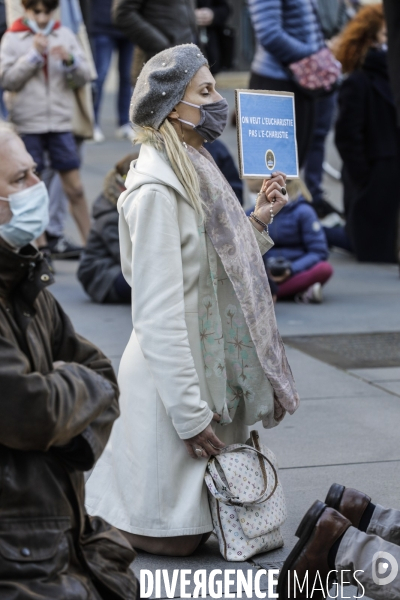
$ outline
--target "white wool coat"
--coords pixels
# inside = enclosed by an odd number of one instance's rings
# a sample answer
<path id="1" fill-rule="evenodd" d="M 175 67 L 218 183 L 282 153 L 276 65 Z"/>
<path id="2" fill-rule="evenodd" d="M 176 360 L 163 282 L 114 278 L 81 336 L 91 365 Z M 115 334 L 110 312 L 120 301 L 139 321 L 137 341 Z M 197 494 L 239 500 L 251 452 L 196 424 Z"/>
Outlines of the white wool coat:
<path id="1" fill-rule="evenodd" d="M 157 537 L 200 534 L 213 530 L 204 480 L 206 460 L 190 458 L 182 441 L 198 434 L 211 422 L 214 408 L 205 377 L 198 321 L 198 292 L 201 246 L 206 240 L 199 234 L 198 219 L 181 184 L 165 158 L 152 147 L 143 144 L 138 160 L 133 162 L 126 182 L 127 190 L 119 199 L 121 259 L 123 274 L 132 288 L 132 311 L 133 331 L 121 360 L 119 375 L 121 416 L 114 426 L 108 446 L 95 467 L 86 485 L 86 501 L 89 514 L 98 514 L 120 529 L 131 533 Z M 226 443 L 246 442 L 247 430 L 238 411 L 232 424 L 223 427 L 215 425 L 216 434 Z M 271 239 L 254 229 L 262 254 L 273 245 Z"/>

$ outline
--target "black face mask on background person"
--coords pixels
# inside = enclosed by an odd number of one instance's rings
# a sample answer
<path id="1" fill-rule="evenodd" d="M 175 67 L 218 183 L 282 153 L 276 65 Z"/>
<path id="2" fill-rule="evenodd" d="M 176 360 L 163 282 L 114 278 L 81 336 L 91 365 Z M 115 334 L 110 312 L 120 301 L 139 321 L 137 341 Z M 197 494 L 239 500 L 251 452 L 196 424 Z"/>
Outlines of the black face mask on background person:
<path id="1" fill-rule="evenodd" d="M 181 119 L 177 119 L 181 122 L 191 126 L 207 142 L 212 142 L 217 139 L 221 135 L 225 128 L 227 123 L 229 112 L 229 107 L 227 99 L 223 98 L 217 102 L 200 105 L 196 105 L 183 100 L 181 102 L 187 105 L 200 109 L 201 116 L 198 124 L 196 125 L 188 121 Z"/>

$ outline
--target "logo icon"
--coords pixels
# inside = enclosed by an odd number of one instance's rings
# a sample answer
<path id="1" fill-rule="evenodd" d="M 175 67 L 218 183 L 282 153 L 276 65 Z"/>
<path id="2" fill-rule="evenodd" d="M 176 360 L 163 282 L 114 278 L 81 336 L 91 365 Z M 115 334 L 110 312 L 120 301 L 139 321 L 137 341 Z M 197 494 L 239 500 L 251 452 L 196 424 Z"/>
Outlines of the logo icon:
<path id="1" fill-rule="evenodd" d="M 272 171 L 274 169 L 275 165 L 275 156 L 273 151 L 271 150 L 267 150 L 265 157 L 265 160 L 267 168 Z"/>
<path id="2" fill-rule="evenodd" d="M 375 584 L 380 585 L 387 585 L 394 581 L 394 580 L 398 574 L 399 568 L 397 561 L 389 552 L 380 551 L 375 553 L 372 559 L 372 577 Z M 389 565 L 391 569 L 389 572 Z"/>

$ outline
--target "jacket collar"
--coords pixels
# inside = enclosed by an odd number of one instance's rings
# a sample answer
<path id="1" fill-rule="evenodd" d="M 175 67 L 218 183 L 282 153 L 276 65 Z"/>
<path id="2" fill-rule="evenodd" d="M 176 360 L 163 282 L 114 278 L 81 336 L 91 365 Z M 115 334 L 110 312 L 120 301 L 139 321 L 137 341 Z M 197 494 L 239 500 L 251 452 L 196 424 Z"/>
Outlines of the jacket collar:
<path id="1" fill-rule="evenodd" d="M 50 272 L 47 263 L 44 259 L 42 254 L 35 249 L 32 245 L 27 245 L 18 252 L 14 251 L 0 238 L 0 296 L 7 298 L 18 288 L 27 301 L 32 304 L 41 290 L 54 282 L 54 278 Z"/>
<path id="2" fill-rule="evenodd" d="M 141 147 L 139 156 L 137 160 L 133 161 L 126 180 L 126 186 L 128 194 L 145 183 L 158 183 L 172 188 L 190 203 L 189 197 L 183 186 L 180 182 L 170 164 L 165 156 L 151 145 L 143 144 Z"/>

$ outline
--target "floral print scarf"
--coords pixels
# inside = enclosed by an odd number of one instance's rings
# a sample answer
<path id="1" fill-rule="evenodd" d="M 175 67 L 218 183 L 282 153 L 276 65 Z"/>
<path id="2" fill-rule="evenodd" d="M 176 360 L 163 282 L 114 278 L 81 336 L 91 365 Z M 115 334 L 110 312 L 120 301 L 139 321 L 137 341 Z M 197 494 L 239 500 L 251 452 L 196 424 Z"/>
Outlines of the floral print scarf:
<path id="1" fill-rule="evenodd" d="M 264 265 L 252 226 L 239 203 L 232 189 L 221 173 L 208 152 L 203 148 L 199 151 L 189 146 L 188 153 L 199 177 L 201 194 L 205 209 L 205 220 L 199 227 L 199 234 L 203 237 L 199 287 L 199 329 L 205 369 L 209 389 L 222 424 L 231 423 L 238 409 L 241 413 L 247 425 L 262 420 L 265 427 L 275 426 L 287 412 L 293 414 L 299 404 L 299 398 L 277 326 L 271 293 Z"/>

